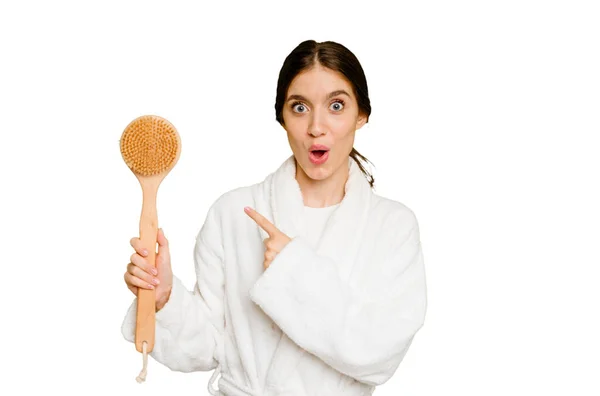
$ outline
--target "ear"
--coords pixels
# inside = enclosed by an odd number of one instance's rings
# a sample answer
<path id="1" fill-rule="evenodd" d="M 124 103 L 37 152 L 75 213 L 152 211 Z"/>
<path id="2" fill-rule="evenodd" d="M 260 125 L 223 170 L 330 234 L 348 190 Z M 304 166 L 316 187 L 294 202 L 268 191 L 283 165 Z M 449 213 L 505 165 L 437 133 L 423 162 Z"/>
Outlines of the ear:
<path id="1" fill-rule="evenodd" d="M 356 126 L 356 130 L 360 129 L 363 125 L 367 123 L 369 117 L 362 113 L 360 113 L 357 119 Z"/>

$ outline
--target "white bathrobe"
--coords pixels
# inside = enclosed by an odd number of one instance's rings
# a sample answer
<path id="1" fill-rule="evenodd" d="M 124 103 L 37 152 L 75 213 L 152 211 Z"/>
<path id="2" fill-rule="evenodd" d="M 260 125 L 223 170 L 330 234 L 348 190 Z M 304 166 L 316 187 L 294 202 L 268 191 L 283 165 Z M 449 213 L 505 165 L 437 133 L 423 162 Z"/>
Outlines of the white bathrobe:
<path id="1" fill-rule="evenodd" d="M 394 374 L 424 321 L 427 306 L 425 274 L 417 220 L 413 211 L 402 203 L 376 195 L 353 159 L 348 158 L 349 172 L 343 200 L 332 213 L 317 246 L 312 246 L 306 235 L 311 232 L 310 224 L 304 224 L 302 195 L 295 177 L 295 160 L 291 155 L 277 170 L 260 183 L 235 189 L 220 196 L 208 211 L 205 222 L 197 237 L 194 253 L 197 282 L 190 292 L 175 276 L 170 299 L 156 315 L 156 336 L 154 348 L 150 356 L 170 369 L 183 372 L 215 370 L 207 388 L 212 395 L 241 396 L 301 396 L 372 395 L 376 385 L 384 383 Z M 246 206 L 253 207 L 292 239 L 273 260 L 266 271 L 263 267 L 266 233 L 242 210 Z M 122 332 L 127 341 L 134 342 L 136 303 L 134 299 L 123 321 Z M 219 373 L 218 390 L 214 390 L 213 383 Z"/>

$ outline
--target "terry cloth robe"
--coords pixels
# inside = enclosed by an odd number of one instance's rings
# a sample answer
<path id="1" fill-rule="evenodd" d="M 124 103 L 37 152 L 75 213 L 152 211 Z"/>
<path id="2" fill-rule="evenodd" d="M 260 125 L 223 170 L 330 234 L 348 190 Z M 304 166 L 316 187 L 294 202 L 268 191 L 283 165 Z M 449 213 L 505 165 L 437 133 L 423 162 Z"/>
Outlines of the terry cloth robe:
<path id="1" fill-rule="evenodd" d="M 234 189 L 220 196 L 209 208 L 204 224 L 197 235 L 194 253 L 197 278 L 193 291 L 188 291 L 178 278 L 174 277 L 170 299 L 156 315 L 156 338 L 151 357 L 172 370 L 186 372 L 215 370 L 208 385 L 209 394 L 232 396 L 302 396 L 371 395 L 377 385 L 384 383 L 394 374 L 423 323 L 426 311 L 426 281 L 417 220 L 413 211 L 402 203 L 376 195 L 353 159 L 348 157 L 349 174 L 343 199 L 331 213 L 318 243 L 310 243 L 311 224 L 305 224 L 303 197 L 295 176 L 296 166 L 294 157 L 290 156 L 279 168 L 259 183 Z M 263 265 L 265 248 L 263 240 L 269 236 L 242 210 L 246 206 L 253 207 L 292 239 L 277 255 L 265 271 Z M 123 321 L 122 332 L 127 341 L 134 342 L 136 303 L 135 298 Z M 212 384 L 219 374 L 218 391 Z"/>

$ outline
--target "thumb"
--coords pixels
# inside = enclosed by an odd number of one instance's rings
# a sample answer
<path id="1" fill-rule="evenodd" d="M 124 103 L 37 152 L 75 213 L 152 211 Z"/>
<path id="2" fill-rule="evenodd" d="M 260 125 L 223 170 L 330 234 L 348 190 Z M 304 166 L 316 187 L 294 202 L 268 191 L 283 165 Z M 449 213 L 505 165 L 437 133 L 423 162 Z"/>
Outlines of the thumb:
<path id="1" fill-rule="evenodd" d="M 163 255 L 168 254 L 169 250 L 168 241 L 165 236 L 163 231 L 161 227 L 158 230 L 157 236 L 158 250 L 158 254 L 162 256 Z"/>

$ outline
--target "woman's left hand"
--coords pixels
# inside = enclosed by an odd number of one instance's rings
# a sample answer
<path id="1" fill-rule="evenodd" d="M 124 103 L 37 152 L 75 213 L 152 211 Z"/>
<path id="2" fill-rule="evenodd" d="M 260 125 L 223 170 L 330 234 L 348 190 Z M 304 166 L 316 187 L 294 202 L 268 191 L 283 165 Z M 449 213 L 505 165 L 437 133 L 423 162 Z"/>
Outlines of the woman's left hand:
<path id="1" fill-rule="evenodd" d="M 270 237 L 263 239 L 266 249 L 264 255 L 265 259 L 263 263 L 264 269 L 266 270 L 279 252 L 292 240 L 277 228 L 263 216 L 252 208 L 246 207 L 245 210 L 246 214 L 256 222 Z"/>

